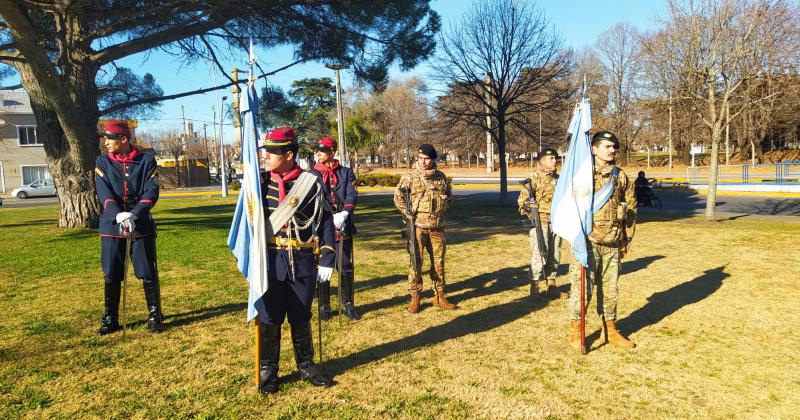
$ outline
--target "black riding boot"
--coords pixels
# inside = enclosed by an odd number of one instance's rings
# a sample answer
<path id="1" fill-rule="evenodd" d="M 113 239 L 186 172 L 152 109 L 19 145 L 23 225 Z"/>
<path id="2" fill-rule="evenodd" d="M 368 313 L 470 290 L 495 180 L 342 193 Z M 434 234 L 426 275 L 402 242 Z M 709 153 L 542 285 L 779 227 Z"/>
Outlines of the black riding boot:
<path id="1" fill-rule="evenodd" d="M 331 315 L 330 296 L 330 282 L 326 282 L 324 283 L 318 284 L 320 291 L 319 297 L 318 306 L 319 319 L 324 321 L 330 319 Z"/>
<path id="2" fill-rule="evenodd" d="M 316 386 L 328 387 L 334 385 L 333 381 L 323 376 L 320 367 L 314 363 L 314 355 L 313 342 L 311 334 L 311 324 L 309 322 L 301 324 L 290 324 L 292 340 L 294 349 L 297 366 L 300 373 L 300 378 Z"/>
<path id="3" fill-rule="evenodd" d="M 104 283 L 104 314 L 100 322 L 100 329 L 97 331 L 98 335 L 105 335 L 121 329 L 121 327 L 118 321 L 119 317 L 118 312 L 120 299 L 121 283 Z"/>
<path id="4" fill-rule="evenodd" d="M 261 331 L 259 339 L 260 341 L 260 351 L 259 353 L 260 367 L 258 391 L 264 394 L 270 394 L 278 392 L 278 379 L 281 325 L 268 325 L 261 323 L 260 326 Z"/>
<path id="5" fill-rule="evenodd" d="M 158 333 L 163 331 L 163 317 L 161 307 L 159 280 L 157 279 L 147 279 L 143 279 L 143 287 L 149 314 L 147 319 L 148 325 L 148 330 L 153 333 Z"/>
<path id="6" fill-rule="evenodd" d="M 342 305 L 344 314 L 351 320 L 359 320 L 361 316 L 354 305 L 354 273 L 342 273 L 342 283 L 341 287 L 343 288 L 341 296 L 344 301 L 339 304 Z"/>

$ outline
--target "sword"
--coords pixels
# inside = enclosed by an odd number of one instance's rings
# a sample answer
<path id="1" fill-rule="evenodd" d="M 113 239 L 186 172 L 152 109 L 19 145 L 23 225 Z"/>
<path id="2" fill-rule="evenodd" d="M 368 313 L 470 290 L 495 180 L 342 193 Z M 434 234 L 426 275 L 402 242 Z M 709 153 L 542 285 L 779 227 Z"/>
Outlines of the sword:
<path id="1" fill-rule="evenodd" d="M 126 312 L 127 290 L 127 278 L 129 259 L 131 249 L 132 233 L 126 228 L 122 228 L 122 234 L 125 239 L 126 237 L 126 247 L 123 267 L 124 267 L 122 283 L 123 282 L 122 311 L 122 340 L 126 340 L 126 331 L 127 317 Z"/>

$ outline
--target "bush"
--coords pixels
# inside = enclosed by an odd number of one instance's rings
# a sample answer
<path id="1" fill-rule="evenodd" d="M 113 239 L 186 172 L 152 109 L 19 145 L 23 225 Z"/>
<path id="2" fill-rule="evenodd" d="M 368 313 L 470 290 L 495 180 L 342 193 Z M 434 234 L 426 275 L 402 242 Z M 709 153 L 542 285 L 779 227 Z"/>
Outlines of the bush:
<path id="1" fill-rule="evenodd" d="M 358 177 L 356 181 L 356 186 L 371 186 L 369 187 L 380 186 L 393 187 L 397 185 L 400 181 L 401 175 L 396 175 L 381 173 L 373 173 L 369 174 L 365 174 Z"/>

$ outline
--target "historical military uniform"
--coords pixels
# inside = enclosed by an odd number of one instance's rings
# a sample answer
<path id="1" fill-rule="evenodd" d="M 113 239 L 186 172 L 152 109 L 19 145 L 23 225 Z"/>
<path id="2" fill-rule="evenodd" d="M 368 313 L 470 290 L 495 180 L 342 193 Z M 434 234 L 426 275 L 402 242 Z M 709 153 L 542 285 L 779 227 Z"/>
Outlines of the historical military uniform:
<path id="1" fill-rule="evenodd" d="M 308 194 L 293 206 L 298 210 L 274 237 L 268 238 L 268 290 L 262 297 L 266 314 L 258 316 L 261 324 L 260 367 L 260 377 L 259 390 L 264 393 L 277 392 L 281 326 L 288 317 L 296 362 L 301 378 L 317 386 L 330 386 L 334 382 L 322 376 L 319 366 L 314 363 L 314 353 L 310 321 L 312 317 L 311 308 L 316 285 L 319 267 L 333 267 L 335 255 L 334 251 L 335 235 L 331 213 L 323 194 L 323 187 L 316 181 Z M 265 217 L 269 218 L 284 201 L 303 172 L 296 164 L 285 173 L 269 172 L 262 181 L 263 205 Z M 293 130 L 288 127 L 280 127 L 268 132 L 263 146 L 268 152 L 283 153 L 288 150 L 297 151 L 297 143 Z"/>
<path id="2" fill-rule="evenodd" d="M 342 254 L 336 258 L 337 269 L 341 271 L 340 298 L 339 304 L 345 315 L 354 320 L 360 319 L 360 315 L 354 306 L 354 272 L 353 249 L 353 235 L 357 232 L 353 219 L 358 197 L 358 193 L 355 186 L 355 176 L 351 168 L 341 165 L 337 159 L 330 164 L 317 163 L 311 171 L 318 177 L 323 187 L 324 195 L 329 201 L 337 217 L 343 217 L 344 221 L 341 229 L 337 229 L 336 239 L 337 243 L 336 247 L 337 253 L 341 244 Z M 330 282 L 319 285 L 321 289 L 319 307 L 319 314 L 322 319 L 327 319 L 330 315 Z M 335 152 L 337 148 L 337 142 L 329 137 L 322 138 L 316 148 L 331 153 Z M 341 267 L 337 266 L 341 260 Z"/>
<path id="3" fill-rule="evenodd" d="M 609 182 L 613 187 L 611 195 L 602 207 L 593 214 L 592 232 L 587 236 L 588 260 L 589 265 L 586 269 L 586 294 L 585 304 L 587 309 L 592 295 L 592 287 L 597 286 L 597 312 L 605 321 L 606 330 L 611 343 L 624 347 L 631 348 L 635 345 L 622 336 L 616 328 L 618 293 L 618 283 L 621 251 L 625 251 L 633 236 L 635 230 L 637 202 L 634 192 L 633 184 L 622 170 L 614 164 L 605 165 L 596 159 L 593 175 L 595 193 Z M 580 302 L 580 265 L 573 256 L 570 266 L 569 276 L 572 292 L 568 304 L 571 327 L 569 344 L 577 349 L 574 343 L 579 342 L 579 332 L 581 307 Z M 593 139 L 608 139 L 617 144 L 616 137 L 605 131 L 596 133 Z"/>
<path id="4" fill-rule="evenodd" d="M 436 169 L 435 164 L 432 169 L 425 170 L 418 168 L 402 177 L 395 191 L 393 204 L 407 217 L 414 217 L 416 230 L 416 255 L 409 270 L 408 279 L 408 288 L 411 295 L 410 312 L 415 313 L 419 310 L 420 295 L 422 290 L 421 263 L 423 250 L 427 250 L 431 263 L 430 275 L 434 286 L 434 304 L 447 309 L 455 309 L 456 305 L 449 302 L 445 297 L 444 288 L 446 284 L 445 271 L 445 259 L 446 243 L 444 229 L 445 216 L 452 199 L 451 187 L 443 172 Z M 418 152 L 434 159 L 438 156 L 432 145 L 422 145 Z M 406 214 L 406 200 L 402 190 L 410 188 L 411 214 Z M 412 264 L 415 259 L 418 265 Z"/>
<path id="5" fill-rule="evenodd" d="M 159 282 L 156 264 L 156 226 L 150 212 L 158 200 L 159 188 L 157 165 L 155 158 L 131 145 L 129 154 L 123 155 L 111 152 L 99 156 L 96 160 L 95 177 L 96 189 L 101 209 L 99 224 L 99 232 L 101 239 L 101 258 L 104 275 L 104 302 L 105 310 L 98 333 L 104 335 L 119 329 L 118 314 L 122 279 L 126 268 L 124 263 L 127 238 L 123 237 L 122 225 L 132 219 L 135 226 L 132 232 L 131 257 L 136 277 L 142 280 L 148 311 L 148 329 L 152 332 L 159 332 L 163 329 Z M 124 121 L 108 121 L 99 136 L 114 139 L 125 137 L 130 138 L 130 130 Z"/>
<path id="6" fill-rule="evenodd" d="M 532 252 L 531 257 L 531 294 L 535 297 L 540 291 L 544 292 L 546 287 L 547 295 L 552 298 L 558 298 L 562 296 L 556 285 L 557 270 L 560 259 L 561 238 L 552 232 L 550 221 L 550 208 L 558 177 L 557 171 L 538 166 L 537 170 L 528 178 L 533 192 L 541 225 L 541 230 L 546 250 L 539 250 L 539 242 L 537 238 L 537 228 L 531 228 L 529 232 L 529 240 Z M 532 210 L 528 189 L 523 187 L 518 199 L 518 207 L 521 215 L 529 217 Z M 539 157 L 546 156 L 557 156 L 557 152 L 551 148 L 545 148 L 539 153 Z M 546 255 L 546 258 L 542 258 L 542 254 Z"/>

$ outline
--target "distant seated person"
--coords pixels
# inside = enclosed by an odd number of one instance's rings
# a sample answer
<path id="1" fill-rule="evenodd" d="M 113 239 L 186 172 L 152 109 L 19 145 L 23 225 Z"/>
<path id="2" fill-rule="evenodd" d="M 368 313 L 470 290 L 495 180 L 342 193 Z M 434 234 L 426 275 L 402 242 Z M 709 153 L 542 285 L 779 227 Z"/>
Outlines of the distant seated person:
<path id="1" fill-rule="evenodd" d="M 634 182 L 634 190 L 637 201 L 640 204 L 645 202 L 645 199 L 651 192 L 649 183 L 644 171 L 639 171 L 637 177 Z"/>

